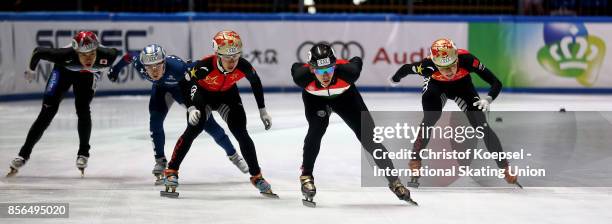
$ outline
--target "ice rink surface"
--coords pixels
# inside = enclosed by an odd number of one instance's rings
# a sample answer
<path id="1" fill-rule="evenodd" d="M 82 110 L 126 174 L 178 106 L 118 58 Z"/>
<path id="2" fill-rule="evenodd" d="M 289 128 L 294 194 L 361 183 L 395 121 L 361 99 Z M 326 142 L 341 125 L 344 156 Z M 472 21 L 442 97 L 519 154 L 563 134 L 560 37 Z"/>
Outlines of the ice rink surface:
<path id="1" fill-rule="evenodd" d="M 302 206 L 299 181 L 302 147 L 307 128 L 300 94 L 266 94 L 266 106 L 273 119 L 273 129 L 265 131 L 259 117 L 252 94 L 243 92 L 242 96 L 248 118 L 248 128 L 255 143 L 261 167 L 264 175 L 281 198 L 277 200 L 261 197 L 248 180 L 248 176 L 239 172 L 229 161 L 220 147 L 205 132 L 195 141 L 180 170 L 180 199 L 160 198 L 159 191 L 162 187 L 153 185 L 154 177 L 150 174 L 154 163 L 152 145 L 148 132 L 148 96 L 96 97 L 92 103 L 93 128 L 91 142 L 92 150 L 85 178 L 81 179 L 75 164 L 78 143 L 74 99 L 65 99 L 51 125 L 33 151 L 31 158 L 15 178 L 0 178 L 0 202 L 58 202 L 70 204 L 70 219 L 12 219 L 0 218 L 0 223 L 272 223 L 423 223 L 611 223 L 612 188 L 527 188 L 522 190 L 511 187 L 505 188 L 431 188 L 412 190 L 413 198 L 421 204 L 417 208 L 398 200 L 387 188 L 360 188 L 360 145 L 352 132 L 336 115 L 332 116 L 315 168 L 317 209 Z M 578 95 L 516 94 L 502 93 L 492 106 L 493 111 L 556 111 L 563 107 L 570 111 L 612 111 L 612 95 Z M 41 100 L 0 103 L 0 168 L 7 173 L 9 161 L 14 158 L 25 139 L 26 133 L 39 111 Z M 370 110 L 392 110 L 421 111 L 420 93 L 364 93 L 364 98 Z M 166 142 L 166 155 L 170 157 L 174 144 L 186 126 L 184 108 L 174 105 L 165 122 Z M 448 101 L 445 110 L 459 110 L 453 101 Z"/>

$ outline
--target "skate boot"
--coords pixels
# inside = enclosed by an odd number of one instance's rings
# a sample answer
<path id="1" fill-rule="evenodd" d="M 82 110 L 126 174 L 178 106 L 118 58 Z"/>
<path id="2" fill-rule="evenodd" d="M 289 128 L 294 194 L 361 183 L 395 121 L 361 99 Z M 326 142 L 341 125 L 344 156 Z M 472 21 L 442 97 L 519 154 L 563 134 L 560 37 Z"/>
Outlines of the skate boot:
<path id="1" fill-rule="evenodd" d="M 262 195 L 271 198 L 279 198 L 277 194 L 273 193 L 271 189 L 271 185 L 263 178 L 261 172 L 260 174 L 250 177 L 250 182 L 259 190 Z"/>
<path id="2" fill-rule="evenodd" d="M 402 200 L 414 205 L 418 206 L 418 203 L 411 199 L 410 191 L 405 187 L 402 185 L 400 180 L 396 178 L 396 180 L 390 183 L 389 182 L 389 187 L 392 192 L 398 197 L 398 199 Z"/>
<path id="3" fill-rule="evenodd" d="M 312 207 L 312 208 L 316 207 L 316 202 L 313 201 L 313 199 L 316 194 L 316 188 L 314 182 L 314 176 L 309 176 L 303 175 L 299 177 L 301 185 L 301 191 L 305 199 L 302 199 L 303 205 L 308 207 Z"/>
<path id="4" fill-rule="evenodd" d="M 88 162 L 88 157 L 82 155 L 78 155 L 76 161 L 76 166 L 81 172 L 81 178 L 85 177 L 84 176 L 84 171 L 87 166 Z"/>
<path id="5" fill-rule="evenodd" d="M 509 165 L 504 168 L 504 178 L 508 184 L 514 184 L 518 186 L 518 187 L 522 189 L 523 187 L 518 181 L 518 177 L 515 175 L 510 173 L 510 167 Z"/>
<path id="6" fill-rule="evenodd" d="M 174 198 L 178 198 L 179 194 L 180 193 L 176 192 L 176 187 L 179 185 L 178 180 L 178 171 L 173 169 L 164 169 L 163 173 L 165 177 L 164 179 L 165 191 L 160 191 L 160 196 L 165 197 Z"/>
<path id="7" fill-rule="evenodd" d="M 152 173 L 156 178 L 155 185 L 160 185 L 164 183 L 164 178 L 163 171 L 166 167 L 167 161 L 165 157 L 163 157 L 155 159 L 155 163 Z"/>
<path id="8" fill-rule="evenodd" d="M 228 156 L 229 160 L 243 173 L 248 173 L 249 169 L 248 166 L 243 158 L 236 152 L 234 155 Z"/>
<path id="9" fill-rule="evenodd" d="M 418 160 L 414 159 L 409 161 L 409 168 L 413 173 L 418 171 L 421 167 L 421 160 Z M 420 175 L 416 175 L 411 177 L 409 182 L 407 184 L 408 187 L 417 188 L 418 188 L 420 184 L 418 181 L 418 180 L 420 177 Z"/>
<path id="10" fill-rule="evenodd" d="M 10 165 L 10 170 L 6 177 L 11 177 L 15 176 L 18 172 L 19 168 L 20 168 L 25 165 L 26 161 L 23 157 L 19 156 L 18 156 L 11 161 L 9 165 Z"/>

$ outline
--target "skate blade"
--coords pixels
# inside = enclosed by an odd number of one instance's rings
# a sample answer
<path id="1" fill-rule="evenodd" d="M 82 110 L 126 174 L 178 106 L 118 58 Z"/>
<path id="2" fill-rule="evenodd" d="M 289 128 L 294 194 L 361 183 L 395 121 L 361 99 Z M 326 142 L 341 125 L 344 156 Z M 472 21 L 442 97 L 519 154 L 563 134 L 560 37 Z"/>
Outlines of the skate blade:
<path id="1" fill-rule="evenodd" d="M 316 202 L 304 199 L 302 199 L 303 205 L 307 207 L 314 208 L 316 207 Z"/>
<path id="2" fill-rule="evenodd" d="M 516 184 L 515 185 L 519 187 L 521 189 L 523 189 L 523 187 L 518 181 L 514 183 Z"/>
<path id="3" fill-rule="evenodd" d="M 409 187 L 414 188 L 418 188 L 420 184 L 421 183 L 415 182 L 407 182 L 406 186 Z"/>
<path id="4" fill-rule="evenodd" d="M 84 178 L 84 169 L 83 168 L 79 168 L 79 169 L 81 173 L 81 178 Z"/>
<path id="5" fill-rule="evenodd" d="M 18 170 L 11 168 L 11 170 L 6 175 L 7 178 L 14 177 L 18 172 Z"/>
<path id="6" fill-rule="evenodd" d="M 410 198 L 406 199 L 402 199 L 402 200 L 407 202 L 412 205 L 417 206 L 419 206 L 418 203 Z"/>
<path id="7" fill-rule="evenodd" d="M 266 197 L 275 199 L 279 199 L 279 196 L 277 194 L 270 192 L 260 192 L 260 194 Z"/>
<path id="8" fill-rule="evenodd" d="M 179 197 L 179 193 L 178 192 L 174 192 L 160 191 L 160 196 L 163 197 L 173 198 L 177 198 Z"/>

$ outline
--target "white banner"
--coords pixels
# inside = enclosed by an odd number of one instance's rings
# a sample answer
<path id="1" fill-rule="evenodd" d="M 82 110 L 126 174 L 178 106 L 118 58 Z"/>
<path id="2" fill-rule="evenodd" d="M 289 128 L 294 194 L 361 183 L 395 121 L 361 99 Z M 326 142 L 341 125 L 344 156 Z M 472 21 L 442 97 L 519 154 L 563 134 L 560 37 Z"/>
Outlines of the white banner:
<path id="1" fill-rule="evenodd" d="M 168 53 L 187 59 L 189 55 L 189 23 L 165 22 L 148 23 L 144 22 L 82 22 L 38 22 L 12 22 L 14 28 L 15 46 L 16 50 L 10 71 L 17 71 L 7 80 L 3 80 L 0 90 L 0 94 L 29 93 L 43 91 L 48 76 L 52 67 L 51 63 L 43 61 L 37 65 L 37 79 L 32 83 L 27 83 L 22 75 L 29 61 L 32 51 L 36 46 L 53 47 L 63 47 L 68 45 L 73 34 L 80 30 L 92 30 L 97 32 L 101 42 L 105 46 L 120 49 L 124 54 L 126 50 L 133 51 L 139 51 L 148 44 L 157 43 L 163 46 Z M 100 78 L 105 81 L 98 84 L 98 90 L 150 89 L 151 84 L 141 78 L 131 67 L 124 69 L 119 78 L 120 83 L 110 83 L 105 76 Z M 5 34 L 10 32 L 2 32 L 3 42 Z M 7 30 L 3 26 L 2 31 Z"/>
<path id="2" fill-rule="evenodd" d="M 148 44 L 157 43 L 163 46 L 167 52 L 185 59 L 200 59 L 213 53 L 211 40 L 214 34 L 221 30 L 231 29 L 239 33 L 244 42 L 243 56 L 254 65 L 262 80 L 264 87 L 296 88 L 290 76 L 291 65 L 296 62 L 304 62 L 308 51 L 314 44 L 323 41 L 331 43 L 338 58 L 347 59 L 356 56 L 362 57 L 364 62 L 362 73 L 357 85 L 363 87 L 389 87 L 388 78 L 403 64 L 421 60 L 429 54 L 428 48 L 433 40 L 444 37 L 453 39 L 458 47 L 468 49 L 468 22 L 415 22 L 279 21 L 202 21 L 180 22 L 80 21 L 8 21 L 0 23 L 0 46 L 0 95 L 42 92 L 52 66 L 49 62 L 40 62 L 37 68 L 37 78 L 31 85 L 25 81 L 23 75 L 32 51 L 36 46 L 61 47 L 68 45 L 74 32 L 80 30 L 95 30 L 104 46 L 120 48 L 125 54 L 125 50 L 138 51 Z M 495 61 L 491 54 L 480 60 L 488 62 L 491 68 L 503 67 L 494 71 L 507 87 L 610 87 L 610 77 L 605 74 L 612 63 L 606 63 L 611 57 L 601 54 L 601 65 L 588 67 L 591 76 L 580 76 L 563 71 L 553 75 L 542 67 L 544 56 L 537 56 L 539 49 L 547 49 L 555 45 L 543 42 L 542 23 L 505 25 L 497 24 L 508 32 L 515 35 L 507 41 L 503 39 L 491 52 L 501 49 L 505 52 L 512 52 L 505 61 Z M 142 80 L 131 67 L 121 74 L 119 84 L 111 83 L 104 76 L 98 90 L 148 90 L 151 84 Z M 578 35 L 588 32 L 588 37 L 599 53 L 612 52 L 609 39 L 611 32 L 608 24 L 590 24 L 585 28 L 579 27 Z M 402 82 L 402 86 L 421 87 L 421 77 L 412 77 Z M 476 32 L 472 30 L 472 35 L 491 35 L 487 29 Z M 561 38 L 558 30 L 553 29 L 547 35 Z M 478 52 L 483 52 L 483 45 L 471 47 Z M 250 86 L 246 80 L 238 84 L 243 87 Z M 513 62 L 520 67 L 511 69 Z M 578 76 L 570 80 L 565 76 Z M 485 45 L 484 52 L 489 50 Z M 598 37 L 602 43 L 596 42 Z"/>
<path id="3" fill-rule="evenodd" d="M 0 22 L 0 30 L 3 30 L 0 33 L 0 95 L 7 93 L 12 93 L 15 88 L 15 70 L 14 55 L 15 51 L 13 41 L 12 22 Z"/>

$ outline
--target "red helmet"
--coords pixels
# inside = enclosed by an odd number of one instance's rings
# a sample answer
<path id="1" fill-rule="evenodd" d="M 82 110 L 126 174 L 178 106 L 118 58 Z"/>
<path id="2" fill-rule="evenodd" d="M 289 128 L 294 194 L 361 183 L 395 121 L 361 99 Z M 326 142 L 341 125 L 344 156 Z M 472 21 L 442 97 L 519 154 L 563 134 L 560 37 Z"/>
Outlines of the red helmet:
<path id="1" fill-rule="evenodd" d="M 72 42 L 72 48 L 76 51 L 81 53 L 85 53 L 90 52 L 97 49 L 99 45 L 100 45 L 96 34 L 91 31 L 80 31 L 73 37 Z"/>

